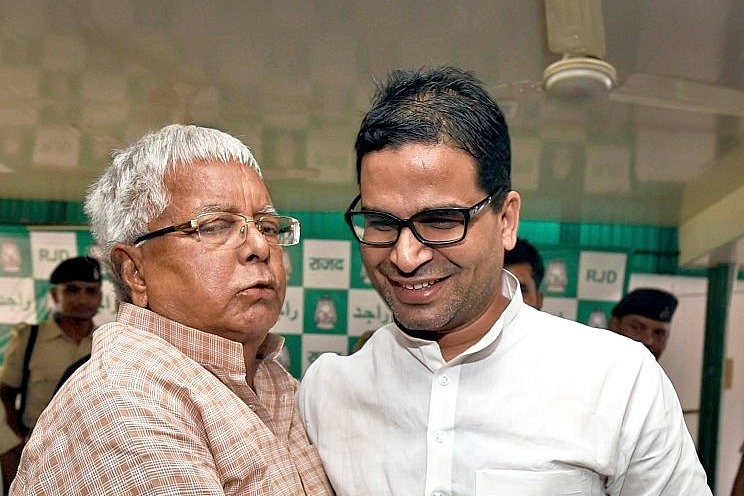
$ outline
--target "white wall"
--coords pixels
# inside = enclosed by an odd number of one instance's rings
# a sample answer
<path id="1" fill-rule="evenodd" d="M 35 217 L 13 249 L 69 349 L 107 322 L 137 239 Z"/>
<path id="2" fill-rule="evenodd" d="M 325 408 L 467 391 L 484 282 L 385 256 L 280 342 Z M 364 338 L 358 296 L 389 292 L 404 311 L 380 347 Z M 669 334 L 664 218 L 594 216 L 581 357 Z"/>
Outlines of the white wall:
<path id="1" fill-rule="evenodd" d="M 744 441 L 744 283 L 737 281 L 734 290 L 728 316 L 726 351 L 726 356 L 733 361 L 733 369 L 731 387 L 723 390 L 722 405 L 722 414 L 719 437 L 717 476 L 717 491 L 720 496 L 729 496 L 734 478 L 741 456 L 739 449 Z"/>

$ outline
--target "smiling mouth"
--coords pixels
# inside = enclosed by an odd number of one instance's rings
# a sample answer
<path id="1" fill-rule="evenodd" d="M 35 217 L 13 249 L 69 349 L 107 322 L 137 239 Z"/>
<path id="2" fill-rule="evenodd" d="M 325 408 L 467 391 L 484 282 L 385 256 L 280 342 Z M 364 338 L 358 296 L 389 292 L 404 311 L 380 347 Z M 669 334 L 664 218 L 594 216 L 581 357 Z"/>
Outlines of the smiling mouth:
<path id="1" fill-rule="evenodd" d="M 396 283 L 405 289 L 410 290 L 418 290 L 425 289 L 434 285 L 441 281 L 443 279 L 434 279 L 436 280 L 425 281 L 413 284 Z"/>

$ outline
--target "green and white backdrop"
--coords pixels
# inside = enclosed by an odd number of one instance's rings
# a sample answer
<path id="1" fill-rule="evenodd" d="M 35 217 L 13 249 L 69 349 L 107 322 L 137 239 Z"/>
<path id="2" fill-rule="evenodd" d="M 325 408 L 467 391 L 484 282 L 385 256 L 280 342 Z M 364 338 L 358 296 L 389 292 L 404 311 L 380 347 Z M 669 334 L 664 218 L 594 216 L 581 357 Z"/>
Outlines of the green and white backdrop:
<path id="1" fill-rule="evenodd" d="M 310 363 L 322 352 L 349 353 L 362 333 L 390 322 L 392 314 L 372 287 L 361 263 L 358 244 L 353 240 L 340 213 L 314 212 L 288 212 L 301 219 L 303 232 L 301 245 L 284 249 L 288 280 L 287 298 L 274 330 L 285 336 L 291 360 L 290 370 L 298 379 Z M 611 308 L 625 292 L 630 272 L 671 273 L 676 271 L 674 253 L 676 235 L 673 231 L 655 228 L 583 225 L 579 226 L 532 222 L 522 222 L 519 233 L 537 245 L 545 261 L 547 273 L 542 288 L 546 294 L 545 311 L 600 327 L 605 325 Z M 96 255 L 97 249 L 86 226 L 59 227 L 0 224 L 0 349 L 4 349 L 11 327 L 18 322 L 34 323 L 45 318 L 50 310 L 48 277 L 55 266 L 64 259 L 81 254 Z M 117 305 L 112 284 L 105 278 L 103 302 L 96 321 L 100 324 L 114 319 Z M 609 244 L 607 239 L 624 240 Z"/>

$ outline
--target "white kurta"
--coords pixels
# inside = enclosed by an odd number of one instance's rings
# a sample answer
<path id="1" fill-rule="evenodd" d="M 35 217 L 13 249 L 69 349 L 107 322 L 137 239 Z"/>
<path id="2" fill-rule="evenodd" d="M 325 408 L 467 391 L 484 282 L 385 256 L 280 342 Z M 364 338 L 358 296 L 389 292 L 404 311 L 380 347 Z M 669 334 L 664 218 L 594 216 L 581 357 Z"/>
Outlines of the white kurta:
<path id="1" fill-rule="evenodd" d="M 516 278 L 505 272 L 503 292 L 512 302 L 484 338 L 458 357 L 445 364 L 437 343 L 408 337 L 393 324 L 380 328 L 359 352 L 347 357 L 325 353 L 314 362 L 304 376 L 297 400 L 309 437 L 319 451 L 330 479 L 338 495 L 469 495 L 540 496 L 568 495 L 679 496 L 711 495 L 672 385 L 653 357 L 641 344 L 608 331 L 589 327 L 535 310 L 523 303 Z"/>

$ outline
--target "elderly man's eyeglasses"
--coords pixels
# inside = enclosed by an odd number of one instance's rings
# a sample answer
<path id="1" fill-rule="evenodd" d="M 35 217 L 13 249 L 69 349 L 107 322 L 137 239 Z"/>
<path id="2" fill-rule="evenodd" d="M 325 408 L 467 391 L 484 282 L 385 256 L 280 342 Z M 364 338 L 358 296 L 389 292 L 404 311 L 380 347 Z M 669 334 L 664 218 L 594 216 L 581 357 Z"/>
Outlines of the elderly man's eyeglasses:
<path id="1" fill-rule="evenodd" d="M 371 210 L 354 210 L 361 199 L 360 194 L 355 198 L 345 213 L 345 219 L 358 241 L 367 245 L 382 247 L 389 247 L 394 245 L 398 239 L 402 228 L 406 227 L 410 229 L 415 238 L 423 244 L 429 246 L 443 246 L 458 243 L 465 238 L 470 221 L 481 212 L 491 203 L 499 197 L 502 190 L 496 190 L 472 207 L 431 209 L 420 212 L 407 219 L 401 219 L 389 213 Z"/>
<path id="2" fill-rule="evenodd" d="M 265 238 L 269 244 L 283 246 L 290 246 L 298 244 L 300 239 L 300 222 L 295 218 L 287 216 L 268 214 L 260 215 L 257 219 L 252 219 L 240 214 L 225 212 L 213 212 L 199 215 L 186 222 L 156 230 L 138 237 L 134 242 L 135 245 L 147 240 L 177 231 L 189 234 L 196 233 L 203 244 L 214 249 L 228 249 L 237 248 L 245 241 L 249 224 L 254 224 L 258 230 Z"/>

